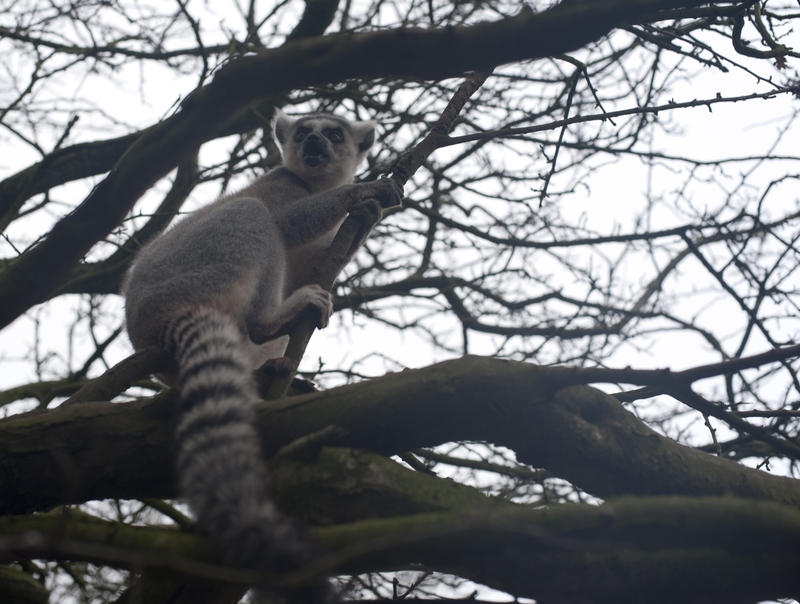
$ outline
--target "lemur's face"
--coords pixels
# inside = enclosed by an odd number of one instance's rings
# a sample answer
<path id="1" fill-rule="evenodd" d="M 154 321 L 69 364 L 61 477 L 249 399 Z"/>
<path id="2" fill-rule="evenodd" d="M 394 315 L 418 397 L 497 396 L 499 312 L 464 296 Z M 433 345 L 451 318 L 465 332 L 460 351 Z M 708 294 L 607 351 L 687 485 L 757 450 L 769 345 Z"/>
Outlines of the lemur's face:
<path id="1" fill-rule="evenodd" d="M 352 156 L 355 149 L 350 133 L 345 130 L 345 126 L 328 119 L 307 119 L 295 125 L 291 136 L 292 140 L 289 148 L 300 147 L 294 152 L 298 152 L 307 167 L 320 167 L 338 158 L 340 162 L 347 157 Z"/>
<path id="2" fill-rule="evenodd" d="M 275 137 L 281 146 L 285 166 L 302 179 L 314 190 L 329 189 L 352 181 L 359 163 L 363 160 L 374 139 L 374 122 L 353 122 L 328 114 L 313 114 L 293 120 L 280 112 L 276 118 L 274 127 Z"/>

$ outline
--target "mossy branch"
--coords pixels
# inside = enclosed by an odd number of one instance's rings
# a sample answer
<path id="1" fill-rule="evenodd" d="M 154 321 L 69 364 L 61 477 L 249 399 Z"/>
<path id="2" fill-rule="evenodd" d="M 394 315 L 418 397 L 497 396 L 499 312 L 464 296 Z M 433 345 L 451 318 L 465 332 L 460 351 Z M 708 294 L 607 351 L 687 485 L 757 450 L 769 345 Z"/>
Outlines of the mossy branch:
<path id="1" fill-rule="evenodd" d="M 336 425 L 339 438 L 333 444 L 392 454 L 459 440 L 483 440 L 514 449 L 520 462 L 546 469 L 597 496 L 676 494 L 703 496 L 728 494 L 800 505 L 800 481 L 772 475 L 681 445 L 653 431 L 611 397 L 591 387 L 575 385 L 581 370 L 537 367 L 529 364 L 478 357 L 466 357 L 420 369 L 391 374 L 366 382 L 264 403 L 259 409 L 259 423 L 268 457 L 298 439 Z M 44 413 L 14 416 L 0 422 L 0 467 L 4 478 L 0 483 L 0 509 L 22 511 L 100 498 L 174 497 L 171 457 L 172 393 L 165 393 L 155 399 L 122 404 L 98 403 L 75 404 Z M 589 370 L 587 381 L 598 376 Z"/>
<path id="2" fill-rule="evenodd" d="M 539 601 L 618 602 L 747 602 L 791 596 L 800 589 L 800 512 L 796 507 L 734 498 L 643 497 L 618 500 L 599 506 L 565 505 L 542 509 L 507 505 L 479 511 L 454 510 L 375 519 L 314 529 L 313 536 L 329 553 L 312 569 L 278 579 L 280 584 L 302 583 L 306 573 L 364 572 L 404 568 L 412 564 L 451 573 Z M 205 538 L 164 528 L 126 526 L 69 513 L 0 518 L 0 559 L 76 558 L 124 568 L 167 570 L 180 575 L 231 584 L 258 584 L 265 577 L 221 566 Z"/>

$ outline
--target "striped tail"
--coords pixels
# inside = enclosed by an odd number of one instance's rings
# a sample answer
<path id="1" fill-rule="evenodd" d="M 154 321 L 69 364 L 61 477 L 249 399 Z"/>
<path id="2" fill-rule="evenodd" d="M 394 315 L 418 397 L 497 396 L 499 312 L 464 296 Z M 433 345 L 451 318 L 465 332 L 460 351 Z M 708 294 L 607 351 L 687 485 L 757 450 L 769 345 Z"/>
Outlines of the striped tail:
<path id="1" fill-rule="evenodd" d="M 291 520 L 279 512 L 269 498 L 266 486 L 266 472 L 258 433 L 255 427 L 254 403 L 259 399 L 244 357 L 242 336 L 229 318 L 211 309 L 200 309 L 186 314 L 172 321 L 162 333 L 162 346 L 174 355 L 179 367 L 178 386 L 180 391 L 179 414 L 176 437 L 177 453 L 177 470 L 180 492 L 190 505 L 200 526 L 219 539 L 231 563 L 244 567 L 277 570 L 297 569 L 311 558 L 305 542 Z"/>

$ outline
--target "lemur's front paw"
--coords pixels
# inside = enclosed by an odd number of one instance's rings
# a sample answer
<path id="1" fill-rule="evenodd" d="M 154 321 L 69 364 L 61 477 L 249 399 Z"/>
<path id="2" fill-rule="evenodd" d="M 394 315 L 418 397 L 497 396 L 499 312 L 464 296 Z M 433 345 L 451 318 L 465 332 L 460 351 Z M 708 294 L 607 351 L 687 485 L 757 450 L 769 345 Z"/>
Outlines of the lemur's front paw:
<path id="1" fill-rule="evenodd" d="M 393 207 L 402 205 L 403 193 L 403 189 L 393 178 L 381 178 L 374 182 L 377 188 L 375 197 L 380 203 L 383 208 Z"/>
<path id="2" fill-rule="evenodd" d="M 368 232 L 380 219 L 382 215 L 381 205 L 378 199 L 373 197 L 369 197 L 358 201 L 350 208 L 350 215 L 362 219 L 364 229 Z"/>

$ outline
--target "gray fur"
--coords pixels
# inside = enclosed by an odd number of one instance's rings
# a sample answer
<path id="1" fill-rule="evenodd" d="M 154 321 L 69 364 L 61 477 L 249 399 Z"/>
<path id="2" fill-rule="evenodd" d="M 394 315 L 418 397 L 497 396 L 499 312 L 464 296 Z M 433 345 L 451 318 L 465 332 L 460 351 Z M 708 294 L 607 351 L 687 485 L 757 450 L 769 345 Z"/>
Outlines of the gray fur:
<path id="1" fill-rule="evenodd" d="M 348 212 L 363 215 L 368 229 L 380 216 L 381 208 L 401 203 L 401 191 L 388 179 L 352 185 L 353 175 L 374 140 L 374 122 L 352 122 L 326 114 L 314 114 L 295 120 L 278 111 L 273 124 L 274 136 L 281 146 L 283 163 L 239 192 L 221 198 L 190 215 L 141 250 L 125 282 L 127 330 L 136 349 L 158 345 L 175 355 L 178 373 L 164 377 L 181 391 L 177 436 L 179 491 L 187 498 L 201 525 L 219 538 L 232 561 L 249 567 L 299 566 L 306 558 L 306 548 L 294 529 L 267 497 L 260 443 L 253 421 L 253 405 L 258 399 L 250 372 L 268 359 L 282 356 L 292 327 L 309 307 L 316 311 L 320 328 L 326 325 L 332 310 L 330 293 L 308 282 L 311 270 L 321 258 Z"/>

